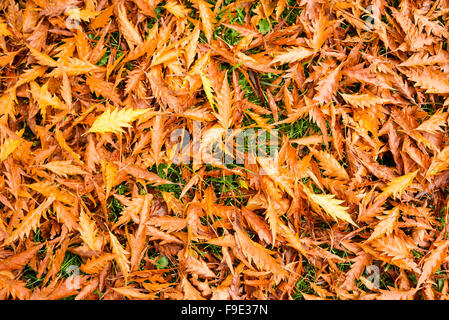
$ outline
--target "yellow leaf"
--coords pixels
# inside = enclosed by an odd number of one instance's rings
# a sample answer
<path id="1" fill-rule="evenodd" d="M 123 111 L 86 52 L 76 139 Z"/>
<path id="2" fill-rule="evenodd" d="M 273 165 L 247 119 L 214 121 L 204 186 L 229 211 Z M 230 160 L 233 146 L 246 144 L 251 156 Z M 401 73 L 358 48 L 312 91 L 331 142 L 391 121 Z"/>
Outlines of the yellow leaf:
<path id="1" fill-rule="evenodd" d="M 72 58 L 64 58 L 61 65 L 53 70 L 52 72 L 48 74 L 48 78 L 54 77 L 58 78 L 63 76 L 63 73 L 66 72 L 67 76 L 75 76 L 84 74 L 95 71 L 100 71 L 101 68 L 89 62 L 76 58 L 70 57 Z"/>
<path id="2" fill-rule="evenodd" d="M 14 106 L 16 97 L 15 95 L 15 91 L 13 90 L 8 90 L 1 96 L 0 97 L 0 116 L 4 115 L 5 114 L 10 114 L 10 115 L 14 114 L 15 110 Z"/>
<path id="3" fill-rule="evenodd" d="M 112 163 L 108 161 L 104 160 L 102 163 L 102 170 L 104 183 L 106 190 L 106 200 L 108 197 L 111 189 L 115 186 L 115 182 L 117 177 L 118 171 L 117 167 Z"/>
<path id="4" fill-rule="evenodd" d="M 102 247 L 102 239 L 98 235 L 98 230 L 96 226 L 94 221 L 85 213 L 83 209 L 81 209 L 79 219 L 79 227 L 80 237 L 92 250 L 97 251 L 101 251 Z"/>
<path id="5" fill-rule="evenodd" d="M 320 16 L 319 20 L 315 21 L 314 22 L 314 31 L 313 38 L 305 40 L 307 41 L 309 46 L 315 51 L 313 52 L 318 52 L 332 31 L 332 21 L 329 21 L 323 11 L 320 15 Z"/>
<path id="6" fill-rule="evenodd" d="M 244 181 L 246 180 L 238 180 L 239 185 L 243 188 L 247 190 L 249 190 L 249 188 L 246 182 Z"/>
<path id="7" fill-rule="evenodd" d="M 39 63 L 39 64 L 51 67 L 58 67 L 59 65 L 60 64 L 46 54 L 44 53 L 42 53 L 34 48 L 28 45 L 27 46 L 33 56 Z"/>
<path id="8" fill-rule="evenodd" d="M 190 11 L 188 8 L 174 0 L 168 0 L 165 5 L 164 8 L 176 17 L 179 18 L 184 18 L 188 15 Z"/>
<path id="9" fill-rule="evenodd" d="M 376 105 L 381 105 L 389 102 L 389 100 L 370 94 L 341 94 L 341 95 L 345 101 L 355 107 L 368 108 L 372 107 Z"/>
<path id="10" fill-rule="evenodd" d="M 0 19 L 0 36 L 11 36 L 11 32 L 8 30 L 7 25 L 3 20 L 4 19 Z"/>
<path id="11" fill-rule="evenodd" d="M 56 200 L 68 205 L 73 205 L 75 200 L 75 196 L 71 193 L 65 189 L 57 187 L 59 186 L 48 181 L 38 182 L 32 184 L 24 185 L 29 188 L 42 194 L 43 196 L 48 197 L 53 196 Z"/>
<path id="12" fill-rule="evenodd" d="M 87 21 L 88 22 L 95 17 L 101 13 L 99 12 L 86 9 L 72 8 L 74 9 L 71 9 L 67 10 L 66 14 L 72 19 L 79 20 Z"/>
<path id="13" fill-rule="evenodd" d="M 251 110 L 245 109 L 244 112 L 252 118 L 257 124 L 259 126 L 265 129 L 269 130 L 269 126 L 268 119 L 261 116 L 260 115 L 250 111 Z"/>
<path id="14" fill-rule="evenodd" d="M 115 108 L 112 112 L 108 109 L 95 120 L 88 132 L 93 132 L 104 133 L 108 132 L 117 133 L 125 132 L 122 128 L 131 127 L 130 123 L 138 119 L 142 115 L 148 111 L 148 109 L 119 109 Z"/>
<path id="15" fill-rule="evenodd" d="M 229 84 L 227 78 L 227 73 L 224 73 L 224 77 L 223 77 L 221 90 L 217 91 L 217 100 L 219 105 L 218 112 L 214 114 L 223 128 L 227 129 L 231 126 L 232 122 L 233 104 L 233 95 L 230 89 Z"/>
<path id="16" fill-rule="evenodd" d="M 59 129 L 56 129 L 55 133 L 55 137 L 57 141 L 61 148 L 68 152 L 78 163 L 82 165 L 84 164 L 79 155 L 68 145 Z"/>
<path id="17" fill-rule="evenodd" d="M 328 214 L 335 220 L 340 219 L 350 223 L 355 226 L 358 227 L 356 223 L 352 219 L 347 211 L 347 207 L 340 206 L 344 201 L 335 198 L 334 194 L 316 194 L 311 191 L 306 187 L 304 187 L 304 190 L 310 200 L 314 203 L 319 206 Z"/>
<path id="18" fill-rule="evenodd" d="M 381 218 L 383 219 L 378 223 L 370 237 L 367 240 L 367 242 L 378 238 L 384 235 L 388 235 L 392 233 L 394 230 L 394 226 L 395 228 L 399 215 L 399 210 L 398 208 L 394 208 L 389 214 Z"/>
<path id="19" fill-rule="evenodd" d="M 206 75 L 202 74 L 201 73 L 201 78 L 203 86 L 204 91 L 209 102 L 213 109 L 216 109 L 216 103 L 213 94 L 213 86 L 211 82 L 207 77 Z"/>
<path id="20" fill-rule="evenodd" d="M 40 108 L 43 119 L 45 120 L 46 116 L 46 106 L 50 106 L 57 109 L 66 110 L 67 106 L 55 95 L 52 95 L 48 90 L 48 81 L 41 88 L 37 83 L 33 81 L 30 83 L 30 87 L 33 98 L 38 104 Z"/>
<path id="21" fill-rule="evenodd" d="M 276 237 L 278 229 L 279 219 L 278 212 L 272 202 L 271 198 L 269 196 L 268 198 L 268 206 L 266 210 L 265 214 L 267 217 L 272 233 L 272 242 L 273 246 L 275 245 Z"/>
<path id="22" fill-rule="evenodd" d="M 114 259 L 117 261 L 118 266 L 119 266 L 121 271 L 125 278 L 125 283 L 130 269 L 130 263 L 127 257 L 129 254 L 122 246 L 116 237 L 109 231 L 110 238 L 110 242 L 112 251 L 115 255 Z"/>
<path id="23" fill-rule="evenodd" d="M 388 197 L 392 195 L 395 199 L 396 198 L 404 192 L 409 185 L 410 185 L 417 174 L 419 170 L 415 171 L 400 177 L 393 179 L 378 197 Z"/>
<path id="24" fill-rule="evenodd" d="M 427 176 L 431 176 L 436 175 L 443 171 L 448 169 L 449 167 L 449 147 L 446 147 L 436 155 L 433 159 L 431 164 L 428 169 L 426 174 Z"/>
<path id="25" fill-rule="evenodd" d="M 11 154 L 16 150 L 19 145 L 21 141 L 19 139 L 9 138 L 4 141 L 4 142 L 0 147 L 0 161 L 2 161 L 6 160 L 9 156 Z"/>
<path id="26" fill-rule="evenodd" d="M 296 196 L 293 190 L 294 179 L 288 171 L 278 163 L 275 159 L 268 157 L 264 157 L 258 156 L 257 161 L 261 167 L 261 173 L 264 175 L 268 175 L 273 182 L 275 183 L 276 187 L 280 186 L 283 191 L 287 192 L 290 196 L 294 197 Z"/>
<path id="27" fill-rule="evenodd" d="M 306 253 L 298 237 L 294 232 L 290 230 L 290 228 L 281 222 L 280 222 L 278 226 L 278 230 L 283 236 L 287 241 L 287 245 L 297 250 L 304 256 L 306 256 Z"/>

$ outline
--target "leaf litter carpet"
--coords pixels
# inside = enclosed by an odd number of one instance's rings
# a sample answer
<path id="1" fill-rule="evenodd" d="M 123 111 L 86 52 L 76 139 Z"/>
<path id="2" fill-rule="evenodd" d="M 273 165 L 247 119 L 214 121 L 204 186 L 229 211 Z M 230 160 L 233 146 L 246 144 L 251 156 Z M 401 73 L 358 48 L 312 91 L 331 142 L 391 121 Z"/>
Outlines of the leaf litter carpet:
<path id="1" fill-rule="evenodd" d="M 449 141 L 448 136 L 449 74 L 448 31 L 449 1 L 407 0 L 263 0 L 259 1 L 199 0 L 3 0 L 0 9 L 0 299 L 447 299 Z"/>

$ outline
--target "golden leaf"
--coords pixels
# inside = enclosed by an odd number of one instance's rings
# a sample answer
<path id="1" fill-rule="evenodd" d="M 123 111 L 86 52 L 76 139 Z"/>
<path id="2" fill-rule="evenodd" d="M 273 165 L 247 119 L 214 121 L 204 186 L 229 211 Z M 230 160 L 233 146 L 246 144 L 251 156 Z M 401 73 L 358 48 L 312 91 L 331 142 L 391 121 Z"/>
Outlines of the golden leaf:
<path id="1" fill-rule="evenodd" d="M 95 120 L 88 132 L 92 132 L 105 133 L 109 132 L 116 133 L 122 133 L 124 132 L 123 128 L 127 128 L 131 127 L 130 123 L 138 119 L 142 115 L 148 111 L 147 109 L 130 109 L 124 108 L 122 109 L 115 109 L 111 112 L 109 108 Z"/>
<path id="2" fill-rule="evenodd" d="M 35 209 L 28 214 L 14 230 L 11 234 L 5 241 L 5 246 L 17 240 L 29 235 L 32 230 L 36 230 L 40 223 L 41 216 L 44 216 L 47 210 L 56 198 L 53 197 L 49 197 L 40 205 Z"/>
<path id="3" fill-rule="evenodd" d="M 51 171 L 56 174 L 66 178 L 69 175 L 82 175 L 87 173 L 79 167 L 70 163 L 73 161 L 68 160 L 66 161 L 53 161 L 48 163 L 44 165 L 41 166 Z"/>
<path id="4" fill-rule="evenodd" d="M 114 234 L 113 234 L 109 231 L 110 238 L 110 242 L 112 251 L 115 255 L 114 259 L 117 261 L 118 266 L 119 266 L 121 271 L 125 278 L 125 283 L 127 280 L 128 274 L 130 270 L 130 263 L 127 257 L 129 254 L 122 246 Z"/>
<path id="5" fill-rule="evenodd" d="M 311 56 L 315 53 L 313 50 L 307 48 L 301 47 L 291 47 L 281 52 L 275 53 L 274 58 L 269 65 L 275 64 L 278 63 L 283 64 L 292 63 L 303 60 Z"/>
<path id="6" fill-rule="evenodd" d="M 392 195 L 395 198 L 399 197 L 407 188 L 412 182 L 413 180 L 416 176 L 419 171 L 420 170 L 415 171 L 407 174 L 403 176 L 398 177 L 392 180 L 378 197 L 378 198 L 383 197 L 388 197 Z"/>
<path id="7" fill-rule="evenodd" d="M 103 243 L 102 239 L 99 237 L 98 230 L 94 221 L 85 213 L 83 209 L 81 209 L 79 217 L 79 226 L 80 238 L 94 251 L 101 251 Z"/>
<path id="8" fill-rule="evenodd" d="M 288 274 L 277 261 L 271 256 L 272 252 L 259 244 L 251 240 L 246 233 L 237 226 L 235 236 L 236 241 L 239 245 L 244 255 L 248 258 L 250 262 L 253 261 L 259 269 L 267 271 L 272 272 L 274 277 L 278 281 L 284 279 L 288 276 Z"/>
<path id="9" fill-rule="evenodd" d="M 320 207 L 335 220 L 341 219 L 342 220 L 348 222 L 357 227 L 359 226 L 355 223 L 352 219 L 347 210 L 349 208 L 341 206 L 344 201 L 334 198 L 336 197 L 332 194 L 316 194 L 311 191 L 306 187 L 303 188 L 308 197 L 312 202 L 316 204 Z"/>
<path id="10" fill-rule="evenodd" d="M 6 160 L 17 148 L 21 142 L 21 139 L 7 138 L 0 147 L 0 162 Z"/>

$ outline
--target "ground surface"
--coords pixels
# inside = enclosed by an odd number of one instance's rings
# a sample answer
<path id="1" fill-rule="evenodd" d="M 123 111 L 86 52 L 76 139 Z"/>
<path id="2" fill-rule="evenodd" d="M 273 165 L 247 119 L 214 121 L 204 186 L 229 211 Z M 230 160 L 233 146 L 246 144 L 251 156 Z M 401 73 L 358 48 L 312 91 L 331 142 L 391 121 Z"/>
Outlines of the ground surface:
<path id="1" fill-rule="evenodd" d="M 447 299 L 449 141 L 448 137 L 449 55 L 447 51 L 449 1 L 351 0 L 210 1 L 148 0 L 4 0 L 0 4 L 0 299 Z"/>

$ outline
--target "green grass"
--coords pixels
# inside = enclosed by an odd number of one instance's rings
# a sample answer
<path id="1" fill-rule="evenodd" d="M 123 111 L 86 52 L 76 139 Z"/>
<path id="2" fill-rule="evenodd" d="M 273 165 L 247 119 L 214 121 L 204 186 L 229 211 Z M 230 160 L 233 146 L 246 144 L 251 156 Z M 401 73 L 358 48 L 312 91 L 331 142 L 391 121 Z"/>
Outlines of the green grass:
<path id="1" fill-rule="evenodd" d="M 214 189 L 216 195 L 222 195 L 222 199 L 217 199 L 219 203 L 222 203 L 226 205 L 235 205 L 240 206 L 245 204 L 246 200 L 242 194 L 242 187 L 239 181 L 239 176 L 232 174 L 234 175 L 230 175 L 222 176 L 218 178 L 212 177 L 207 177 L 205 180 L 206 186 L 212 185 Z M 225 194 L 227 194 L 232 192 L 233 196 L 226 197 Z"/>
<path id="2" fill-rule="evenodd" d="M 394 272 L 399 273 L 399 268 L 395 266 L 388 264 L 387 264 L 385 268 L 382 270 L 381 268 L 380 275 L 380 289 L 388 289 L 388 287 L 395 287 L 394 280 L 388 271 L 390 269 L 392 269 Z"/>
<path id="3" fill-rule="evenodd" d="M 156 269 L 164 269 L 177 268 L 179 265 L 179 261 L 178 263 L 177 257 L 163 256 L 160 252 L 156 251 L 154 247 L 151 246 L 147 251 L 147 255 L 149 259 L 154 261 Z M 176 272 L 170 274 L 175 275 L 176 275 Z"/>
<path id="4" fill-rule="evenodd" d="M 23 276 L 26 281 L 26 288 L 31 289 L 33 289 L 41 286 L 44 280 L 45 276 L 46 275 L 41 275 L 41 277 L 37 278 L 37 274 L 36 270 L 32 269 L 30 266 L 26 265 L 23 270 Z"/>
<path id="5" fill-rule="evenodd" d="M 291 139 L 296 139 L 304 137 L 309 136 L 310 131 L 315 132 L 321 132 L 318 126 L 314 123 L 310 122 L 308 115 L 306 118 L 299 119 L 292 123 L 282 124 L 276 127 L 285 134 Z"/>
<path id="6" fill-rule="evenodd" d="M 33 241 L 36 242 L 40 243 L 45 242 L 45 239 L 42 237 L 41 230 L 38 226 L 38 229 L 37 227 L 33 234 Z M 46 252 L 45 251 L 45 249 L 41 249 L 40 251 Z"/>
<path id="7" fill-rule="evenodd" d="M 35 134 L 34 134 L 26 121 L 27 120 L 24 120 L 22 126 L 23 129 L 24 127 L 24 132 L 22 136 L 25 139 L 29 141 L 33 141 L 36 137 Z"/>
<path id="8" fill-rule="evenodd" d="M 108 34 L 108 38 L 106 38 L 106 42 L 104 44 L 107 48 L 105 53 L 101 59 L 96 63 L 99 66 L 103 66 L 107 65 L 109 58 L 115 48 L 116 52 L 115 57 L 112 57 L 114 62 L 125 54 L 123 47 L 121 46 L 120 31 L 115 31 Z M 89 39 L 96 41 L 100 40 L 100 36 L 96 36 L 92 33 L 88 34 Z M 127 68 L 132 68 L 132 64 L 126 64 Z"/>
<path id="9" fill-rule="evenodd" d="M 66 252 L 64 258 L 61 268 L 58 274 L 59 275 L 64 277 L 65 278 L 71 277 L 73 273 L 74 267 L 78 268 L 81 266 L 82 262 L 81 257 L 77 255 L 70 252 Z"/>
<path id="10" fill-rule="evenodd" d="M 157 186 L 147 185 L 147 188 L 153 188 L 156 190 L 164 192 L 169 192 L 173 194 L 177 199 L 181 195 L 182 189 L 182 185 L 187 183 L 182 177 L 182 166 L 189 168 L 189 170 L 193 170 L 191 165 L 179 165 L 169 164 L 163 163 L 158 166 L 154 164 L 150 169 L 150 171 L 156 174 L 161 178 L 174 182 L 174 184 L 165 184 Z"/>
<path id="11" fill-rule="evenodd" d="M 119 216 L 119 215 L 122 211 L 124 207 L 121 204 L 116 198 L 112 197 L 111 196 L 111 200 L 107 208 L 109 209 L 108 212 L 108 218 L 110 222 L 115 222 L 118 220 Z"/>
<path id="12" fill-rule="evenodd" d="M 164 269 L 168 267 L 169 265 L 169 261 L 167 257 L 163 256 L 162 256 L 157 260 L 156 261 L 156 268 L 159 269 Z"/>

